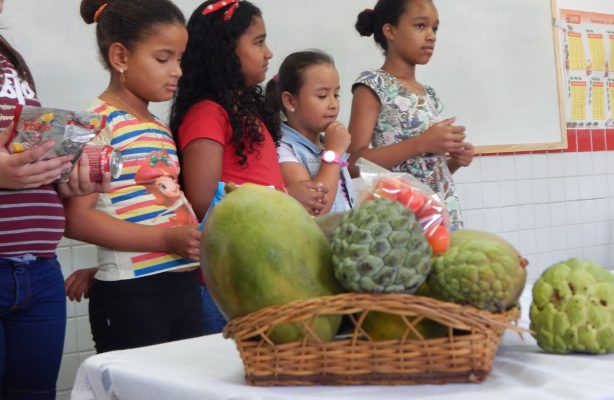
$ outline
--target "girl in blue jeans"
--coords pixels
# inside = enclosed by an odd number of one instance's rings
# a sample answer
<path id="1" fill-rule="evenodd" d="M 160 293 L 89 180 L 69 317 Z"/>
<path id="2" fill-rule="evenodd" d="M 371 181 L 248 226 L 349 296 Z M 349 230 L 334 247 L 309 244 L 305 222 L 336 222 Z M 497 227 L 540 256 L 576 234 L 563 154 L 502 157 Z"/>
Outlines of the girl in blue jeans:
<path id="1" fill-rule="evenodd" d="M 59 157 L 41 161 L 44 154 L 55 145 L 52 140 L 21 153 L 9 154 L 6 149 L 16 105 L 40 106 L 31 74 L 23 57 L 0 35 L 0 87 L 4 88 L 0 98 L 0 399 L 55 399 L 56 385 L 62 357 L 66 322 L 66 305 L 64 297 L 64 284 L 60 266 L 55 255 L 56 248 L 64 233 L 64 211 L 60 197 L 87 194 L 108 188 L 111 175 L 107 173 L 102 184 L 91 185 L 86 160 L 71 173 L 69 183 L 53 184 L 70 164 L 70 157 Z M 0 12 L 4 2 L 0 0 Z"/>

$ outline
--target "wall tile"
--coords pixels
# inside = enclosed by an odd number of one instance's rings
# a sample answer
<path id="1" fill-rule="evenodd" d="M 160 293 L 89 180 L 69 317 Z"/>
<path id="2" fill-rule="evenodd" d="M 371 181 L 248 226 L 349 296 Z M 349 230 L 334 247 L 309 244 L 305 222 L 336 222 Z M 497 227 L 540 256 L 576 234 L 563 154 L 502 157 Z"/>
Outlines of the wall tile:
<path id="1" fill-rule="evenodd" d="M 603 152 L 595 152 L 591 153 L 592 157 L 593 169 L 593 173 L 596 174 L 606 174 L 608 169 L 607 160 L 607 155 L 606 153 L 602 151 Z"/>
<path id="2" fill-rule="evenodd" d="M 501 215 L 502 225 L 501 232 L 505 232 L 516 231 L 518 228 L 518 212 L 517 207 L 502 207 L 501 210 Z"/>
<path id="3" fill-rule="evenodd" d="M 460 183 L 471 183 L 480 182 L 481 172 L 481 167 L 482 157 L 475 157 L 470 166 L 465 168 L 461 168 L 454 174 L 454 178 L 455 182 Z"/>
<path id="4" fill-rule="evenodd" d="M 488 209 L 484 209 L 483 216 L 484 225 L 483 230 L 490 232 L 494 232 L 494 233 L 502 231 L 502 217 L 500 208 L 490 208 Z"/>
<path id="5" fill-rule="evenodd" d="M 579 191 L 580 199 L 591 199 L 595 198 L 595 192 L 596 190 L 594 182 L 594 176 L 581 176 L 578 181 L 579 183 Z"/>
<path id="6" fill-rule="evenodd" d="M 465 205 L 465 209 L 469 210 L 474 209 L 480 209 L 483 205 L 482 184 L 470 183 L 472 184 L 464 184 L 464 198 L 463 202 Z"/>
<path id="7" fill-rule="evenodd" d="M 76 374 L 79 364 L 78 356 L 74 354 L 65 355 L 62 358 L 61 366 L 59 375 L 57 383 L 57 390 L 66 390 L 72 388 L 75 378 Z"/>
<path id="8" fill-rule="evenodd" d="M 500 196 L 500 190 L 499 183 L 495 182 L 489 182 L 482 185 L 483 197 L 483 207 L 488 208 L 494 207 L 498 207 L 501 205 Z"/>
<path id="9" fill-rule="evenodd" d="M 549 200 L 549 190 L 550 188 L 548 183 L 548 179 L 537 179 L 532 181 L 533 200 L 535 204 L 547 203 Z"/>
<path id="10" fill-rule="evenodd" d="M 66 331 L 64 343 L 64 353 L 73 353 L 77 352 L 77 330 L 75 320 L 72 318 L 67 319 Z"/>
<path id="11" fill-rule="evenodd" d="M 535 222 L 534 205 L 525 205 L 517 207 L 518 229 L 521 230 L 527 230 L 535 228 Z"/>
<path id="12" fill-rule="evenodd" d="M 484 230 L 484 226 L 483 211 L 481 210 L 463 210 L 463 216 L 465 227 L 466 228 L 478 230 Z"/>
<path id="13" fill-rule="evenodd" d="M 550 205 L 548 204 L 537 204 L 534 206 L 535 224 L 535 228 L 545 228 L 551 226 Z"/>
<path id="14" fill-rule="evenodd" d="M 581 205 L 580 201 L 572 201 L 566 203 L 567 224 L 572 225 L 576 225 L 582 223 L 582 214 Z"/>
<path id="15" fill-rule="evenodd" d="M 518 245 L 518 249 L 520 253 L 527 256 L 533 254 L 537 253 L 537 249 L 538 249 L 536 241 L 535 230 L 525 230 L 519 232 Z"/>
<path id="16" fill-rule="evenodd" d="M 546 157 L 547 159 L 548 177 L 552 178 L 555 177 L 559 177 L 563 176 L 564 172 L 563 161 L 564 160 L 561 153 L 556 153 L 554 154 L 548 154 Z"/>
<path id="17" fill-rule="evenodd" d="M 532 173 L 531 177 L 535 179 L 544 178 L 548 177 L 548 170 L 547 155 L 541 154 L 535 154 L 531 156 L 531 163 Z"/>
<path id="18" fill-rule="evenodd" d="M 500 206 L 509 206 L 518 204 L 517 199 L 516 181 L 504 181 L 499 183 L 500 193 Z M 614 175 L 613 180 L 614 182 Z"/>
<path id="19" fill-rule="evenodd" d="M 591 175 L 595 172 L 593 172 L 592 152 L 585 152 L 583 153 L 577 153 L 578 161 L 578 175 Z"/>
<path id="20" fill-rule="evenodd" d="M 490 156 L 486 157 L 480 157 L 481 164 L 480 167 L 480 181 L 484 182 L 499 181 L 499 169 L 498 164 L 501 157 L 495 156 Z"/>
<path id="21" fill-rule="evenodd" d="M 582 225 L 571 225 L 564 228 L 567 234 L 567 242 L 570 250 L 573 250 L 572 254 L 577 254 L 577 249 L 581 249 L 583 241 L 582 236 Z M 580 254 L 576 256 L 581 256 Z"/>
<path id="22" fill-rule="evenodd" d="M 580 199 L 580 186 L 579 179 L 581 178 L 575 177 L 565 177 L 565 196 L 567 201 L 574 201 Z"/>
<path id="23" fill-rule="evenodd" d="M 565 192 L 565 178 L 561 177 L 553 178 L 548 179 L 545 183 L 548 188 L 548 192 L 549 202 L 553 203 L 565 201 L 566 197 Z"/>
<path id="24" fill-rule="evenodd" d="M 607 198 L 609 193 L 608 182 L 608 175 L 596 175 L 592 177 L 593 179 L 593 193 L 595 198 Z"/>
<path id="25" fill-rule="evenodd" d="M 548 228 L 546 229 L 537 229 L 535 232 L 535 237 L 537 248 L 539 252 L 551 252 L 553 248 L 553 239 L 552 235 L 553 229 Z"/>
<path id="26" fill-rule="evenodd" d="M 568 248 L 567 238 L 567 234 L 566 230 L 562 227 L 556 227 L 558 228 L 553 228 L 551 232 L 552 236 L 552 249 L 556 251 L 564 250 Z"/>
<path id="27" fill-rule="evenodd" d="M 551 227 L 555 228 L 566 224 L 567 218 L 567 214 L 566 205 L 563 201 L 559 203 L 551 203 L 549 204 L 551 220 Z"/>
<path id="28" fill-rule="evenodd" d="M 81 269 L 84 268 L 95 267 L 97 262 L 97 255 L 96 246 L 87 244 L 88 245 L 82 245 L 72 248 L 72 252 L 73 270 Z"/>
<path id="29" fill-rule="evenodd" d="M 579 172 L 579 168 L 578 153 L 564 153 L 560 156 L 563 158 L 563 175 L 567 177 L 572 176 L 578 176 Z"/>
<path id="30" fill-rule="evenodd" d="M 91 333 L 91 328 L 89 322 L 89 318 L 85 317 L 80 317 L 76 319 L 77 333 L 77 341 L 78 351 L 90 351 L 94 349 L 94 344 Z"/>
<path id="31" fill-rule="evenodd" d="M 522 155 L 514 156 L 515 165 L 516 179 L 528 179 L 532 178 L 532 159 L 530 154 Z"/>
<path id="32" fill-rule="evenodd" d="M 531 180 L 520 180 L 516 182 L 516 192 L 517 204 L 519 205 L 534 204 L 533 193 L 533 186 Z"/>
<path id="33" fill-rule="evenodd" d="M 498 157 L 498 167 L 499 179 L 502 181 L 506 181 L 516 179 L 516 175 L 515 162 L 516 156 L 506 155 Z"/>

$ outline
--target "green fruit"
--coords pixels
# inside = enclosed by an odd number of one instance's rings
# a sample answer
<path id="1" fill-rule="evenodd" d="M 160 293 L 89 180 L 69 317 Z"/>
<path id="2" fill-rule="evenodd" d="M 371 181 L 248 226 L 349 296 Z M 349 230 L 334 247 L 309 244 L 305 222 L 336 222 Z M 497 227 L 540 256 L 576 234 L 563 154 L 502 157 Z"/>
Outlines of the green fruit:
<path id="1" fill-rule="evenodd" d="M 530 311 L 531 329 L 539 347 L 551 353 L 564 353 L 577 352 L 598 354 L 614 352 L 614 276 L 607 270 L 594 262 L 574 258 L 558 263 L 547 268 L 533 286 L 533 299 Z"/>
<path id="2" fill-rule="evenodd" d="M 424 319 L 413 326 L 418 331 L 417 335 L 405 322 L 400 315 L 372 311 L 367 314 L 363 322 L 362 326 L 365 331 L 374 341 L 397 340 L 401 339 L 407 333 L 407 339 L 413 340 L 438 338 L 447 336 L 449 327 L 428 319 Z M 415 317 L 407 317 L 409 323 L 411 323 Z"/>
<path id="3" fill-rule="evenodd" d="M 451 233 L 451 244 L 449 249 L 445 254 L 435 257 L 433 261 L 433 270 L 428 280 L 429 295 L 439 299 L 465 305 L 469 305 L 489 311 L 504 311 L 511 307 L 516 305 L 526 283 L 526 262 L 508 242 L 492 233 L 472 230 L 460 230 Z"/>
<path id="4" fill-rule="evenodd" d="M 339 293 L 341 289 L 334 278 L 329 241 L 301 204 L 285 193 L 262 186 L 250 184 L 243 184 L 229 194 L 213 209 L 203 232 L 202 250 L 203 270 L 206 282 L 213 298 L 224 315 L 229 319 L 239 317 L 271 305 L 285 304 L 293 301 Z M 282 325 L 275 328 L 269 337 L 276 343 L 283 343 L 303 339 L 304 329 L 299 323 Z M 340 322 L 340 316 L 318 317 L 312 327 L 322 341 L 329 341 L 334 337 Z"/>
<path id="5" fill-rule="evenodd" d="M 425 238 L 422 230 L 413 213 L 399 203 L 386 199 L 380 198 L 363 203 L 342 218 L 341 223 L 333 232 L 332 247 L 335 275 L 344 288 L 351 291 L 362 292 L 395 292 L 414 293 L 425 280 L 431 268 L 431 249 Z"/>

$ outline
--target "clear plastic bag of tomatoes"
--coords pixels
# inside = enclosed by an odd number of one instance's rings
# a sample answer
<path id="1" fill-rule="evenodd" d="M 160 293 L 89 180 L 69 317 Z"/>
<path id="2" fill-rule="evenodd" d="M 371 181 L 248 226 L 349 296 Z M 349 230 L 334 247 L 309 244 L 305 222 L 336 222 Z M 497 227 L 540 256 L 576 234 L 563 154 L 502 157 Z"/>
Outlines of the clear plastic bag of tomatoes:
<path id="1" fill-rule="evenodd" d="M 437 194 L 427 186 L 408 173 L 392 172 L 361 157 L 356 164 L 360 169 L 360 177 L 357 183 L 357 193 L 358 203 L 378 198 L 387 198 L 399 202 L 414 213 L 435 255 L 443 254 L 450 246 L 450 218 L 444 203 Z"/>

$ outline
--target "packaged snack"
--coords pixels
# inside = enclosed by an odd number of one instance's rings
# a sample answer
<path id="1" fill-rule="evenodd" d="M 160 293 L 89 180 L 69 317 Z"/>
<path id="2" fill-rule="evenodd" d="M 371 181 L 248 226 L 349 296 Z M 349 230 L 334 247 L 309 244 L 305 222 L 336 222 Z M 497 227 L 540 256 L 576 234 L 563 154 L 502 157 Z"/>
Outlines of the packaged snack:
<path id="1" fill-rule="evenodd" d="M 450 218 L 446 208 L 437 194 L 431 189 L 411 175 L 406 173 L 392 172 L 381 167 L 361 157 L 357 162 L 361 174 L 358 193 L 358 203 L 381 197 L 397 201 L 412 211 L 421 226 L 430 245 L 435 255 L 444 253 L 450 245 Z"/>
<path id="2" fill-rule="evenodd" d="M 9 151 L 13 153 L 21 152 L 34 147 L 50 139 L 54 140 L 56 145 L 44 155 L 44 159 L 68 155 L 72 156 L 72 163 L 77 162 L 82 153 L 84 146 L 93 139 L 104 127 L 106 118 L 97 114 L 42 107 L 26 106 L 19 106 L 16 110 L 13 138 L 8 147 Z M 66 181 L 73 167 L 63 172 L 58 181 Z"/>

